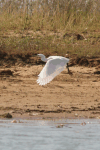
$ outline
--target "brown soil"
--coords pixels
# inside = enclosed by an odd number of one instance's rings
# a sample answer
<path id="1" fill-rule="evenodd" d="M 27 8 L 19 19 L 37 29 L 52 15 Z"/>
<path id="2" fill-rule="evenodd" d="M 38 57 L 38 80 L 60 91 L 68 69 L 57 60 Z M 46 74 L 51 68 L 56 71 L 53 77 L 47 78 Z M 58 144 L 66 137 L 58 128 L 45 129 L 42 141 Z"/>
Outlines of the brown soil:
<path id="1" fill-rule="evenodd" d="M 25 59 L 18 61 L 17 60 L 15 64 L 10 62 L 13 60 L 4 61 L 8 56 L 4 59 L 1 59 L 0 76 L 0 117 L 9 116 L 8 113 L 12 115 L 12 117 L 25 118 L 33 119 L 38 118 L 46 119 L 51 118 L 86 118 L 86 117 L 91 118 L 97 117 L 100 118 L 100 68 L 99 63 L 100 65 L 100 59 L 98 58 L 92 59 L 88 58 L 72 58 L 72 59 L 69 65 L 70 67 L 71 74 L 68 74 L 66 69 L 51 82 L 45 86 L 40 86 L 36 83 L 37 77 L 38 73 L 39 74 L 43 67 L 42 65 L 32 65 L 36 63 L 34 63 L 34 59 L 29 59 L 28 57 L 29 63 L 23 60 L 25 60 Z M 40 60 L 38 61 L 35 62 L 40 62 Z M 18 57 L 15 58 L 18 59 Z M 75 65 L 78 64 L 80 65 Z"/>

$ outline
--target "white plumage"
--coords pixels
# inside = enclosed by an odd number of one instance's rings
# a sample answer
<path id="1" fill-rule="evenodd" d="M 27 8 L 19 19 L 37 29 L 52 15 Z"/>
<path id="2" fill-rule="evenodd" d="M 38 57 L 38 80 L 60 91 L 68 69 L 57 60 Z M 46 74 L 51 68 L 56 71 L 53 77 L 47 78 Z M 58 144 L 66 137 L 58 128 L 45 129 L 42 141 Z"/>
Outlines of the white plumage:
<path id="1" fill-rule="evenodd" d="M 46 57 L 42 54 L 38 54 L 39 57 L 41 57 L 41 60 L 45 62 L 46 62 L 46 64 L 38 76 L 37 84 L 38 83 L 40 85 L 44 85 L 48 83 L 54 79 L 54 77 L 56 77 L 59 73 L 63 71 L 66 66 L 66 65 L 69 61 L 69 59 L 61 56 L 51 56 L 47 58 L 44 58 Z"/>

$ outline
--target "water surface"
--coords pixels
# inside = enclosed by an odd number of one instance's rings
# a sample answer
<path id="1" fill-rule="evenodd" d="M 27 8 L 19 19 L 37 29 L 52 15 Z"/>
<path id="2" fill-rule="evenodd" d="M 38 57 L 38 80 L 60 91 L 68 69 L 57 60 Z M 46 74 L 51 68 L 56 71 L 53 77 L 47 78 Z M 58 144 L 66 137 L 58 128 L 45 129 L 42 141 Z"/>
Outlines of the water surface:
<path id="1" fill-rule="evenodd" d="M 11 120 L 0 120 L 0 150 L 100 150 L 100 120 L 92 119 L 87 119 L 75 120 L 67 119 L 65 120 L 22 120 L 21 119 L 22 123 L 11 123 Z"/>

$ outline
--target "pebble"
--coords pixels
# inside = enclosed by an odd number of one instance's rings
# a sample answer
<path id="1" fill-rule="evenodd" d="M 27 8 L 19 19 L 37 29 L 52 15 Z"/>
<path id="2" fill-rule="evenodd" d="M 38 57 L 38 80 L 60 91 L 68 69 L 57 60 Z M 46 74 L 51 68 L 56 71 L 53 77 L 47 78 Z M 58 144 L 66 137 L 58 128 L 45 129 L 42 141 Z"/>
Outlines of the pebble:
<path id="1" fill-rule="evenodd" d="M 63 126 L 65 125 L 61 124 L 57 126 L 55 127 L 57 128 L 63 128 Z"/>
<path id="2" fill-rule="evenodd" d="M 15 120 L 11 121 L 11 123 L 18 123 L 16 122 L 18 121 Z"/>

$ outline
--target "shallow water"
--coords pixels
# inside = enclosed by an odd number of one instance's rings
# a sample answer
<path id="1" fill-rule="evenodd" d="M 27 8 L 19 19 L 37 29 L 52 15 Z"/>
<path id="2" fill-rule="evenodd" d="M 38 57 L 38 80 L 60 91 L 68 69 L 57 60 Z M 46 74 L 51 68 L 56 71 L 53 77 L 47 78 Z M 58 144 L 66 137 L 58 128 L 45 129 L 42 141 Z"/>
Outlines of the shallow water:
<path id="1" fill-rule="evenodd" d="M 67 119 L 65 120 L 22 120 L 21 119 L 22 123 L 11 123 L 11 120 L 0 120 L 0 150 L 100 150 L 100 120 L 92 119 L 87 119 L 75 120 Z M 64 126 L 60 125 L 63 124 Z"/>

